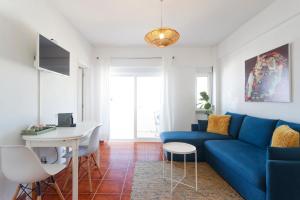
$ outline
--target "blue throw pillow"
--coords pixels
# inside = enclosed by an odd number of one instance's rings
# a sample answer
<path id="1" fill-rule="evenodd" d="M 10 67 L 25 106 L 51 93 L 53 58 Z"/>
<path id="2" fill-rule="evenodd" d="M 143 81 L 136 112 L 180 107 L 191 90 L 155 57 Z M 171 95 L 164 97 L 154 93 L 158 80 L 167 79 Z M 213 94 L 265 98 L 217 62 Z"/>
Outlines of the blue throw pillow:
<path id="1" fill-rule="evenodd" d="M 291 122 L 283 121 L 284 120 L 279 120 L 276 125 L 276 127 L 278 127 L 282 125 L 286 125 L 295 130 L 298 132 L 300 132 L 300 124 L 295 123 Z"/>
<path id="2" fill-rule="evenodd" d="M 237 138 L 242 124 L 244 119 L 246 115 L 234 113 L 228 112 L 226 112 L 225 115 L 230 115 L 231 117 L 229 129 L 229 136 L 230 134 L 233 138 Z"/>
<path id="3" fill-rule="evenodd" d="M 199 131 L 203 131 L 206 132 L 207 131 L 208 121 L 209 120 L 198 120 L 198 129 Z"/>
<path id="4" fill-rule="evenodd" d="M 270 143 L 276 124 L 278 120 L 266 119 L 248 116 L 246 116 L 242 124 L 239 135 L 239 139 L 246 142 L 257 146 L 261 148 L 266 148 Z"/>

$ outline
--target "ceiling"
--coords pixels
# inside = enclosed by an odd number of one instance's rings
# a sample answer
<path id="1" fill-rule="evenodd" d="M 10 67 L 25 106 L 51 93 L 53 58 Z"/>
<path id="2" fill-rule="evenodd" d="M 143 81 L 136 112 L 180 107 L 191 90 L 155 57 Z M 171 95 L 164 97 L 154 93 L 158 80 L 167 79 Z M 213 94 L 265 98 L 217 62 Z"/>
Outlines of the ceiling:
<path id="1" fill-rule="evenodd" d="M 152 29 L 160 26 L 160 0 L 47 0 L 55 7 L 70 21 L 77 30 L 95 46 L 146 46 L 144 39 L 144 35 Z M 182 35 L 176 46 L 187 46 L 198 47 L 215 45 L 220 42 L 244 23 L 274 1 L 275 0 L 164 0 L 164 25 L 175 29 Z"/>

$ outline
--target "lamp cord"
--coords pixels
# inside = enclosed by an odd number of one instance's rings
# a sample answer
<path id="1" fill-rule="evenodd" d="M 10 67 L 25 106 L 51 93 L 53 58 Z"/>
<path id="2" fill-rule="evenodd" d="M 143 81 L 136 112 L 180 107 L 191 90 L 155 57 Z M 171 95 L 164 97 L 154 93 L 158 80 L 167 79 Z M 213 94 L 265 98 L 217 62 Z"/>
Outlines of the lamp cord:
<path id="1" fill-rule="evenodd" d="M 161 1 L 161 29 L 163 26 L 163 0 L 159 0 Z"/>

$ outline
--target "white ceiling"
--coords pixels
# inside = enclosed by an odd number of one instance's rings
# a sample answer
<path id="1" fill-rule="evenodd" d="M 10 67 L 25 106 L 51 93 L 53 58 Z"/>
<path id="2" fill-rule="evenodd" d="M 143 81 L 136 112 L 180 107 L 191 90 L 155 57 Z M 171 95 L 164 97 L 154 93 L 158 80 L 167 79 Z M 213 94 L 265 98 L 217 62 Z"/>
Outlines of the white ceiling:
<path id="1" fill-rule="evenodd" d="M 47 0 L 52 4 L 95 46 L 142 46 L 147 44 L 144 41 L 144 35 L 152 29 L 160 26 L 160 0 Z M 164 0 L 164 25 L 177 29 L 182 36 L 176 46 L 209 46 L 217 44 L 244 23 L 275 0 Z"/>

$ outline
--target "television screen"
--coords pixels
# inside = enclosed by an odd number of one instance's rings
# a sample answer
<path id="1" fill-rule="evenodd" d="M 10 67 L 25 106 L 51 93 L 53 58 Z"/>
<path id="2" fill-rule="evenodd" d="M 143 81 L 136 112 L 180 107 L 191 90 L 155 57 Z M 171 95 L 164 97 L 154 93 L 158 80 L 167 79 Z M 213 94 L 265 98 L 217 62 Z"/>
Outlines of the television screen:
<path id="1" fill-rule="evenodd" d="M 50 40 L 41 35 L 39 35 L 39 68 L 44 69 L 58 73 L 66 75 L 70 75 L 70 53 Z"/>

